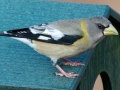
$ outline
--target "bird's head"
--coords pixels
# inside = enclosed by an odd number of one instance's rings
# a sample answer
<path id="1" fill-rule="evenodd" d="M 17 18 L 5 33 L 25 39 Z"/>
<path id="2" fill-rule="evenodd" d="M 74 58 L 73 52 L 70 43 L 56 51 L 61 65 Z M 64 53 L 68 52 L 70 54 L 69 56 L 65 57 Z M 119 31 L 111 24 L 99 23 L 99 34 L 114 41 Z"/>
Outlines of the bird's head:
<path id="1" fill-rule="evenodd" d="M 92 39 L 99 41 L 99 39 L 100 39 L 106 36 L 114 35 L 118 35 L 118 32 L 109 20 L 103 17 L 99 16 L 98 17 L 94 17 L 86 19 L 86 25 L 87 31 Z"/>

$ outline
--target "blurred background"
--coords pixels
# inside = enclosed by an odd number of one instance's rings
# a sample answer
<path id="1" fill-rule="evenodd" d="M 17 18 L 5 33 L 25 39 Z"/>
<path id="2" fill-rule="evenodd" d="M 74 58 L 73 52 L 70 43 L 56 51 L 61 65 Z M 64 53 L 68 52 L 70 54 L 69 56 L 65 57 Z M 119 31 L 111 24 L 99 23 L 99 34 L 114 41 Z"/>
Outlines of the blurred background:
<path id="1" fill-rule="evenodd" d="M 106 4 L 113 8 L 115 10 L 120 13 L 120 0 L 55 0 L 53 1 L 58 1 L 71 2 L 79 2 L 84 3 L 97 4 Z"/>
<path id="2" fill-rule="evenodd" d="M 120 0 L 53 0 L 51 1 L 56 1 L 69 2 L 76 2 L 83 3 L 96 4 L 104 4 L 108 5 L 112 8 L 117 12 L 120 14 Z M 101 81 L 101 77 L 99 74 L 98 77 L 97 77 L 94 85 L 93 90 L 105 90 L 103 88 L 102 79 Z"/>

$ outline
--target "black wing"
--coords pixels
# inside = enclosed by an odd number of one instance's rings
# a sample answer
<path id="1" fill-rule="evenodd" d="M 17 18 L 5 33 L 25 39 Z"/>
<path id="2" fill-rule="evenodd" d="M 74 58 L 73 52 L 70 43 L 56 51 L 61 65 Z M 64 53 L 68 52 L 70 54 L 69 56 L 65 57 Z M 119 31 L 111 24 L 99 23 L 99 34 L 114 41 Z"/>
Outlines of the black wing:
<path id="1" fill-rule="evenodd" d="M 39 24 L 41 25 L 37 25 L 30 27 L 32 28 L 26 28 L 14 30 L 5 31 L 4 33 L 0 33 L 1 36 L 15 37 L 18 38 L 25 38 L 33 40 L 35 40 L 43 42 L 56 44 L 69 45 L 73 44 L 74 42 L 81 38 L 82 38 L 82 36 L 76 35 L 68 35 L 64 34 L 58 30 L 55 30 L 49 27 L 47 27 L 47 24 Z M 57 37 L 57 40 L 54 38 Z M 47 32 L 46 34 L 46 30 L 48 30 Z M 58 35 L 59 37 L 56 36 Z M 54 32 L 54 36 L 53 34 Z"/>

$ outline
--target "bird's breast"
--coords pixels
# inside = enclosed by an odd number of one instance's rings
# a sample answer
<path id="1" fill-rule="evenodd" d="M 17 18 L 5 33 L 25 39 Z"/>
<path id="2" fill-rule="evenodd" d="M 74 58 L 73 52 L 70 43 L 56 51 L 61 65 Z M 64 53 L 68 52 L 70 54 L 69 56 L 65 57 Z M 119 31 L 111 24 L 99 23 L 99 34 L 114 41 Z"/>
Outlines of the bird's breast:
<path id="1" fill-rule="evenodd" d="M 34 49 L 41 54 L 42 54 L 48 57 L 53 58 L 59 58 L 57 59 L 62 58 L 67 58 L 75 56 L 80 54 L 88 50 L 89 48 L 89 44 L 84 41 L 84 39 L 81 43 L 81 41 L 77 41 L 77 42 L 71 45 L 64 45 L 54 44 L 42 42 L 33 40 L 32 42 L 35 44 L 35 48 Z"/>

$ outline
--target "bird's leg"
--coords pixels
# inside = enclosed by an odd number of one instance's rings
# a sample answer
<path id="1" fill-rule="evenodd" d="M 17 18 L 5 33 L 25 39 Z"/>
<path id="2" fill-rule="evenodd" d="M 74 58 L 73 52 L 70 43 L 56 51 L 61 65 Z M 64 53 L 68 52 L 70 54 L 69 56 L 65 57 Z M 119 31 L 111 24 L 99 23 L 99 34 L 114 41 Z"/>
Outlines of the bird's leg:
<path id="1" fill-rule="evenodd" d="M 56 64 L 58 59 L 54 58 L 51 58 L 51 59 L 53 66 L 54 66 L 61 72 L 59 73 L 56 72 L 56 76 L 64 76 L 70 78 L 74 78 L 79 75 L 74 73 L 75 72 L 66 73 L 60 66 Z"/>
<path id="2" fill-rule="evenodd" d="M 74 78 L 79 75 L 74 73 L 75 72 L 66 73 L 59 65 L 55 65 L 55 67 L 61 72 L 59 73 L 56 72 L 56 76 L 64 76 L 70 78 Z"/>
<path id="3" fill-rule="evenodd" d="M 79 61 L 75 61 L 73 62 L 69 60 L 62 58 L 60 59 L 64 61 L 65 62 L 60 63 L 64 65 L 77 66 L 81 66 L 79 65 L 84 66 L 86 66 L 84 64 Z"/>

